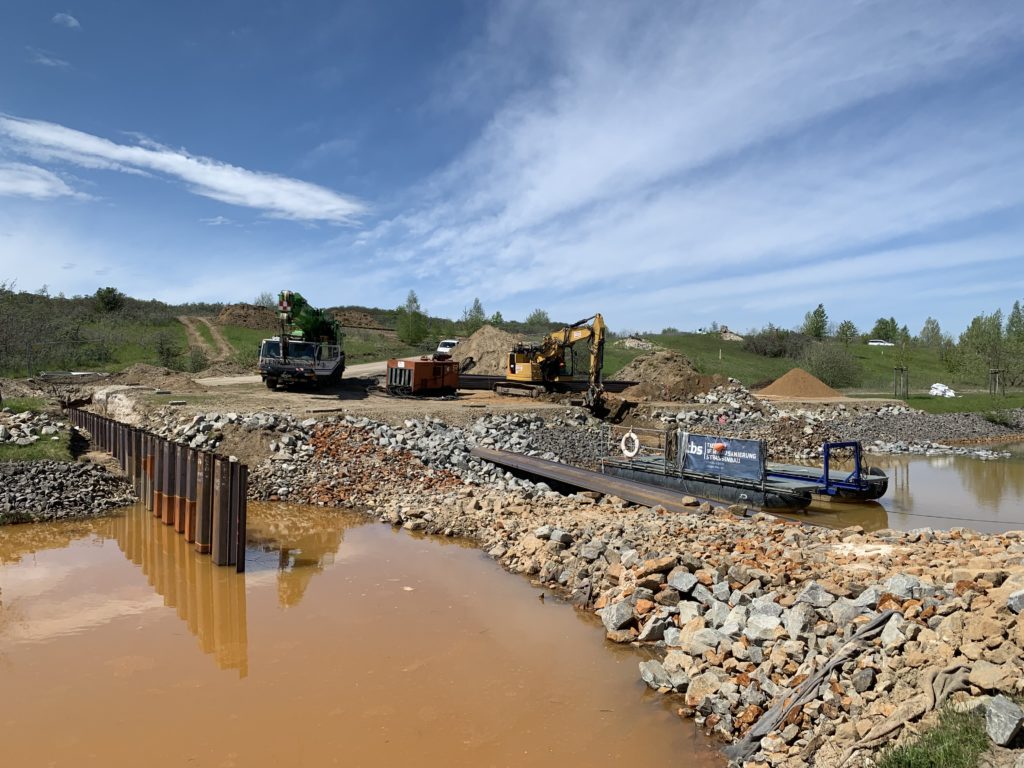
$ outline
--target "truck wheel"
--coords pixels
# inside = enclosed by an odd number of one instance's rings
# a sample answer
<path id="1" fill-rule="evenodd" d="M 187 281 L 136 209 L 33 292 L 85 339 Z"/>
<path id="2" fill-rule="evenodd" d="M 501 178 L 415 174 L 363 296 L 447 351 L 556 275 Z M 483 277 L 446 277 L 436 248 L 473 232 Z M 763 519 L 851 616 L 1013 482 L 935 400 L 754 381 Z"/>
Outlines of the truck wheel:
<path id="1" fill-rule="evenodd" d="M 265 383 L 268 389 L 275 390 L 279 381 L 275 378 L 269 377 L 265 379 Z"/>

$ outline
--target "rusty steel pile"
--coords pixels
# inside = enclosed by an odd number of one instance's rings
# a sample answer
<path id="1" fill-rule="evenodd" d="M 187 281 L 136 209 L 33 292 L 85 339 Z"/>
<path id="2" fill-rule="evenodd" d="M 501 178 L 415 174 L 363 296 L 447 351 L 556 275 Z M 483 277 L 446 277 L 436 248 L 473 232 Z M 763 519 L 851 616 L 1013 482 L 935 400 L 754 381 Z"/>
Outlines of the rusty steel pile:
<path id="1" fill-rule="evenodd" d="M 136 490 L 146 508 L 166 525 L 171 526 L 202 554 L 210 554 L 213 563 L 220 566 L 235 566 L 238 572 L 244 571 L 246 504 L 248 469 L 244 464 L 167 440 L 144 430 L 89 412 L 73 408 L 68 410 L 69 419 L 79 428 L 90 432 L 95 447 L 111 453 Z"/>

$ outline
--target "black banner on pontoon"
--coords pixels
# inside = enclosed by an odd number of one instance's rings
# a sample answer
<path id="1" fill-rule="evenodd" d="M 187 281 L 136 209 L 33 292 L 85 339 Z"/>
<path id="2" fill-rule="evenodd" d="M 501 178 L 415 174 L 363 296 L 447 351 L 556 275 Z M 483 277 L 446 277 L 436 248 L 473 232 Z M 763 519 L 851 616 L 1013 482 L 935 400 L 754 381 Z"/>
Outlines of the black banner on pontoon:
<path id="1" fill-rule="evenodd" d="M 765 475 L 764 441 L 725 438 L 714 436 L 693 434 L 682 432 L 679 436 L 679 456 L 681 457 L 683 470 L 705 474 L 761 481 Z"/>

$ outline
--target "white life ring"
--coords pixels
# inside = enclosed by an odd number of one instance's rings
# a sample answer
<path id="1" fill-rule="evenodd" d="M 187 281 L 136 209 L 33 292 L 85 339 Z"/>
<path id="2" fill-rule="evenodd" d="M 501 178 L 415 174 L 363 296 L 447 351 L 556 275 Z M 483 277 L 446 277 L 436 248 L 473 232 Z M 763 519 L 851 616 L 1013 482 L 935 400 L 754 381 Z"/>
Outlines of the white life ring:
<path id="1" fill-rule="evenodd" d="M 630 429 L 622 438 L 620 442 L 620 447 L 624 456 L 631 458 L 636 456 L 640 449 L 640 441 L 638 436 Z"/>

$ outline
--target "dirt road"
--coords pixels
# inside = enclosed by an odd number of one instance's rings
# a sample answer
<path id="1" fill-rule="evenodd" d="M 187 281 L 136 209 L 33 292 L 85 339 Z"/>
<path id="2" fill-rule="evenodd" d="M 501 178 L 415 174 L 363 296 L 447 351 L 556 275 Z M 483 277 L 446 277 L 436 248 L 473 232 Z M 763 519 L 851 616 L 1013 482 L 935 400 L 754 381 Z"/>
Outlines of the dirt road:
<path id="1" fill-rule="evenodd" d="M 305 416 L 312 414 L 350 413 L 396 424 L 408 418 L 422 418 L 430 414 L 452 424 L 470 424 L 484 413 L 534 411 L 563 408 L 561 404 L 537 400 L 499 396 L 489 391 L 462 391 L 455 399 L 409 398 L 392 397 L 379 390 L 377 377 L 385 373 L 386 361 L 353 365 L 346 369 L 343 379 L 339 384 L 313 389 L 268 390 L 257 375 L 236 375 L 201 378 L 194 381 L 206 391 L 199 393 L 175 393 L 174 398 L 185 402 L 181 409 L 194 409 L 198 412 L 216 410 L 285 412 Z M 152 395 L 139 393 L 139 404 L 143 410 L 161 405 L 166 401 Z"/>
<path id="2" fill-rule="evenodd" d="M 189 345 L 197 347 L 203 350 L 211 362 L 220 362 L 230 359 L 234 354 L 234 349 L 223 335 L 218 327 L 208 318 L 196 316 L 180 316 L 176 318 L 186 329 Z M 204 325 L 209 331 L 214 341 L 213 346 L 209 343 L 199 330 L 198 324 Z"/>
<path id="3" fill-rule="evenodd" d="M 196 383 L 206 387 L 218 387 L 259 384 L 261 380 L 259 375 L 251 374 L 239 375 L 209 377 L 196 379 Z M 345 379 L 354 379 L 369 378 L 385 374 L 386 368 L 386 361 L 381 361 L 354 365 L 346 367 L 344 375 Z"/>

